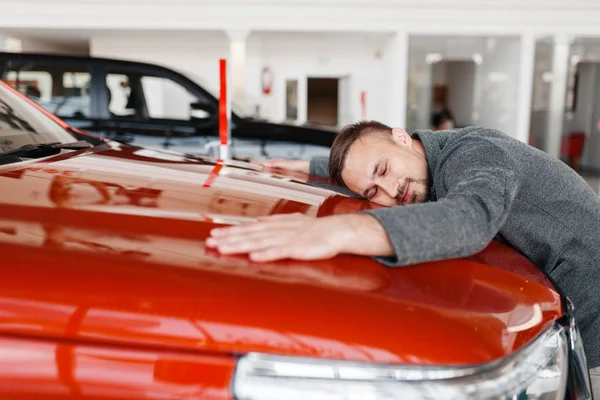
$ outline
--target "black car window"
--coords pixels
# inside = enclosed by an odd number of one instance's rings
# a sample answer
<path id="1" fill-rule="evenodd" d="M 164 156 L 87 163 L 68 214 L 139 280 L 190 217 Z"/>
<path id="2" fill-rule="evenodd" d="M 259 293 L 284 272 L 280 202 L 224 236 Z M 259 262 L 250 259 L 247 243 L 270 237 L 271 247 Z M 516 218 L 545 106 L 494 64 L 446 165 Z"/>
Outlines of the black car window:
<path id="1" fill-rule="evenodd" d="M 14 62 L 9 64 L 6 75 L 6 79 L 9 84 L 23 93 L 49 111 L 59 117 L 67 119 L 85 119 L 90 117 L 91 111 L 91 100 L 90 91 L 91 73 L 83 67 L 73 67 L 31 62 L 21 63 Z"/>
<path id="2" fill-rule="evenodd" d="M 106 74 L 106 86 L 108 90 L 109 108 L 111 118 L 138 120 L 159 120 L 164 119 L 169 120 L 190 121 L 196 119 L 207 119 L 215 117 L 217 110 L 207 105 L 209 102 L 203 101 L 191 93 L 178 83 L 168 78 L 130 73 L 115 73 Z"/>

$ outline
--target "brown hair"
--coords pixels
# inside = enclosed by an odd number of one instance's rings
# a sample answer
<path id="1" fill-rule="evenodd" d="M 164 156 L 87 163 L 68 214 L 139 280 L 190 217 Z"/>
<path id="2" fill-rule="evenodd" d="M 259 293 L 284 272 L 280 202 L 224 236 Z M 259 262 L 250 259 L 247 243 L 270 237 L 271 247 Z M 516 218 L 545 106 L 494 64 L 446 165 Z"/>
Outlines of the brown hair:
<path id="1" fill-rule="evenodd" d="M 362 121 L 357 123 L 345 126 L 337 135 L 332 145 L 330 153 L 328 170 L 331 181 L 334 185 L 345 187 L 342 177 L 342 172 L 348 152 L 352 144 L 364 136 L 372 134 L 389 134 L 391 139 L 392 128 L 382 123 L 375 121 Z"/>

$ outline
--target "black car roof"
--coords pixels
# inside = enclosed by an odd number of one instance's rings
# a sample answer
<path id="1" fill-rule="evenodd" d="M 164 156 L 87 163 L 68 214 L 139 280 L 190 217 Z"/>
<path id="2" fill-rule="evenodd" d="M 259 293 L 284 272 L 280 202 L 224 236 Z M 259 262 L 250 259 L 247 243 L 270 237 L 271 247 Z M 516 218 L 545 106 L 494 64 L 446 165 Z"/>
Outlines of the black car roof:
<path id="1" fill-rule="evenodd" d="M 0 52 L 0 61 L 6 60 L 17 61 L 38 61 L 83 63 L 100 65 L 105 64 L 115 67 L 125 67 L 132 68 L 159 73 L 164 76 L 173 78 L 194 86 L 206 96 L 218 102 L 217 97 L 208 91 L 204 87 L 193 80 L 186 75 L 172 68 L 149 63 L 134 61 L 78 55 L 55 54 L 45 53 L 20 53 Z M 2 73 L 2 65 L 0 65 L 0 73 Z M 232 110 L 232 115 L 237 116 Z"/>
<path id="2" fill-rule="evenodd" d="M 19 61 L 30 61 L 71 62 L 82 62 L 100 65 L 105 64 L 133 68 L 138 68 L 146 71 L 150 70 L 178 79 L 183 82 L 193 85 L 206 96 L 215 101 L 219 101 L 217 97 L 208 91 L 202 86 L 184 74 L 170 67 L 165 67 L 154 64 L 142 62 L 89 56 L 60 54 L 40 53 L 20 53 L 0 52 L 0 61 L 12 60 Z M 296 135 L 289 134 L 289 139 L 301 143 L 312 143 L 306 141 L 309 136 L 309 131 L 314 131 L 315 138 L 315 144 L 331 146 L 332 137 L 325 137 L 321 135 L 324 133 L 335 134 L 337 129 L 328 127 L 316 126 L 304 126 L 302 127 L 290 125 L 290 128 L 300 128 L 309 130 L 300 132 Z M 248 119 L 236 114 L 232 109 L 232 120 L 237 121 Z M 285 126 L 287 124 L 280 124 L 264 121 L 256 121 L 259 123 L 270 125 Z M 2 72 L 2 66 L 0 63 L 0 75 Z M 324 139 L 326 143 L 321 143 Z"/>
<path id="3" fill-rule="evenodd" d="M 61 54 L 41 53 L 22 53 L 0 52 L 0 58 L 9 58 L 15 60 L 31 60 L 64 61 L 69 61 L 101 63 L 106 63 L 115 64 L 132 67 L 139 67 L 161 69 L 167 72 L 173 71 L 179 73 L 173 69 L 154 64 L 135 61 L 128 61 L 124 60 L 90 56 Z"/>

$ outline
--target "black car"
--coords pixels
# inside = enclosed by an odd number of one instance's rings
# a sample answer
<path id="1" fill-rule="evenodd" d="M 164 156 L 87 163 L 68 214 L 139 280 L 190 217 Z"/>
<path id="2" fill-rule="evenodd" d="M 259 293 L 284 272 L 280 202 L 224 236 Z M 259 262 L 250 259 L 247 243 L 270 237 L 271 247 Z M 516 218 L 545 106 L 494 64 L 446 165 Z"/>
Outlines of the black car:
<path id="1" fill-rule="evenodd" d="M 90 57 L 42 54 L 0 53 L 0 78 L 19 90 L 51 112 L 76 127 L 119 142 L 149 147 L 156 147 L 188 153 L 218 155 L 218 97 L 188 77 L 173 70 L 152 64 Z M 245 115 L 243 111 L 233 104 L 231 117 L 232 155 L 236 159 L 291 158 L 308 158 L 320 155 L 327 156 L 335 135 L 335 129 L 318 126 L 306 126 L 272 123 Z"/>

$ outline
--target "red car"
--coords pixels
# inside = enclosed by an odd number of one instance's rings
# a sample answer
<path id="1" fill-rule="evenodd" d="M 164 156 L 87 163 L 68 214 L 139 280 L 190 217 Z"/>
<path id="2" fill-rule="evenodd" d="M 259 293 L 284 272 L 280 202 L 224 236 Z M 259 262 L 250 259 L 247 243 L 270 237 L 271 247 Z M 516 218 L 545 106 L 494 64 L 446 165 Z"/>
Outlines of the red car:
<path id="1" fill-rule="evenodd" d="M 517 252 L 495 241 L 474 257 L 401 268 L 387 268 L 366 257 L 344 256 L 317 262 L 285 261 L 258 265 L 244 257 L 225 257 L 203 246 L 210 230 L 218 225 L 243 223 L 267 214 L 300 212 L 314 217 L 369 208 L 372 204 L 304 184 L 291 176 L 267 174 L 251 164 L 225 162 L 100 140 L 71 127 L 0 82 L 0 355 L 0 399 L 102 398 L 107 399 L 512 399 L 591 399 L 586 361 L 569 305 L 543 273 Z"/>

